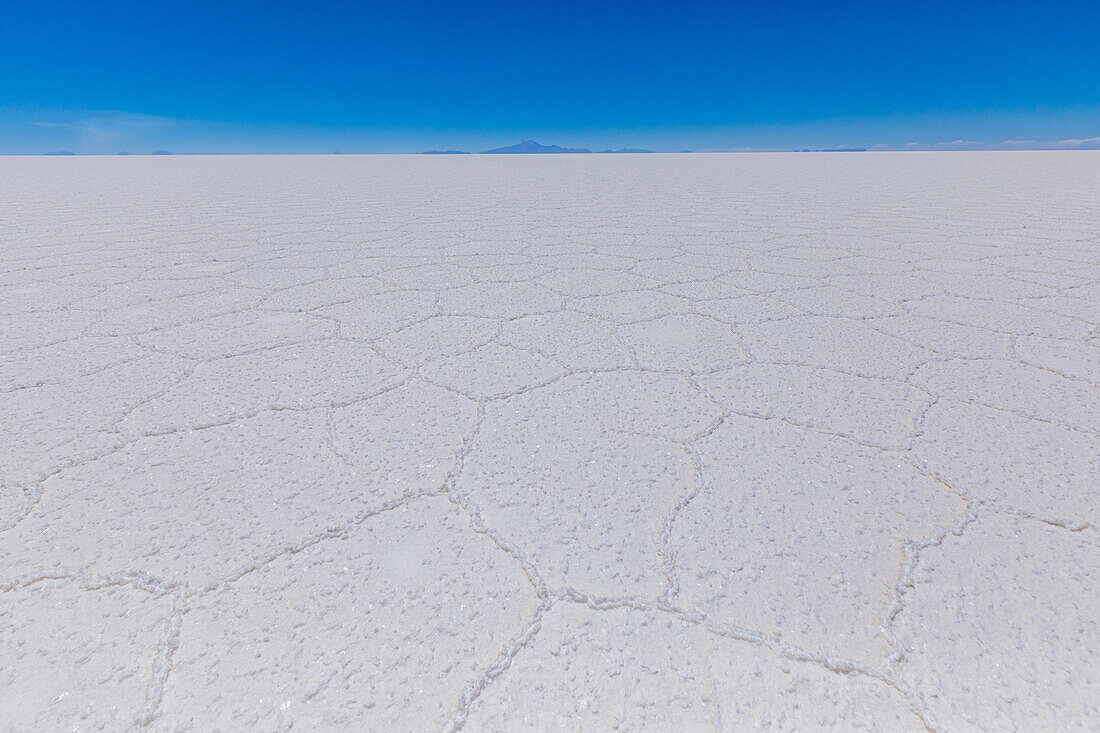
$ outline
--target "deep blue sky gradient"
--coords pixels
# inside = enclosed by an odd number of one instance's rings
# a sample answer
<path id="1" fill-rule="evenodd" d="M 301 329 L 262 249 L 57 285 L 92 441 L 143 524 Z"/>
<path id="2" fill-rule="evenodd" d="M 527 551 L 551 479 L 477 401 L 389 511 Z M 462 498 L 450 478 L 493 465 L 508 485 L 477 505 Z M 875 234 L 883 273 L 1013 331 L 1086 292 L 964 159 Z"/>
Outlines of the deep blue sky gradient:
<path id="1" fill-rule="evenodd" d="M 75 1 L 0 3 L 0 152 L 33 152 L 64 147 L 84 152 L 117 152 L 116 148 L 199 149 L 212 152 L 410 152 L 436 146 L 481 150 L 535 136 L 543 142 L 598 147 L 626 145 L 666 149 L 862 146 L 871 147 L 997 146 L 1023 137 L 1037 145 L 1100 136 L 1100 2 L 708 2 L 472 3 L 411 1 L 370 3 Z"/>

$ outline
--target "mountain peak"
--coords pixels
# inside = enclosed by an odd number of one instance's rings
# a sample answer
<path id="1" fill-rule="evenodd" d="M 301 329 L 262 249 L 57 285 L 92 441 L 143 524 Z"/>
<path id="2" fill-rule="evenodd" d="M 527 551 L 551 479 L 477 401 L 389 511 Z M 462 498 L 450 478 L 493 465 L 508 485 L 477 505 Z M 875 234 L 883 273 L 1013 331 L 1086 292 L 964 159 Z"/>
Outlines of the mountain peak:
<path id="1" fill-rule="evenodd" d="M 591 150 L 584 148 L 564 148 L 557 145 L 543 145 L 533 140 L 527 140 L 518 144 L 500 148 L 484 151 L 485 154 L 552 154 L 556 153 L 575 154 L 591 153 Z"/>

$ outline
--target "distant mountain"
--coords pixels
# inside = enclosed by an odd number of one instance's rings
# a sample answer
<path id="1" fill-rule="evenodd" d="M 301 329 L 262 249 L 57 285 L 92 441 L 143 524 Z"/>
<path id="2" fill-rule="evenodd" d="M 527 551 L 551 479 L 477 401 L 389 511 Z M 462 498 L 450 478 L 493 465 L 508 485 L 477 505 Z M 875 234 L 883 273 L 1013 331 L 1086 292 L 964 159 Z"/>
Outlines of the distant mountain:
<path id="1" fill-rule="evenodd" d="M 600 151 L 597 151 L 602 154 L 646 154 L 653 153 L 654 151 L 645 149 L 623 148 L 622 149 L 614 150 L 609 149 Z"/>
<path id="2" fill-rule="evenodd" d="M 573 149 L 565 148 L 555 145 L 542 145 L 532 140 L 528 140 L 518 144 L 501 148 L 483 151 L 483 154 L 584 154 L 591 153 L 591 150 L 584 148 Z"/>
<path id="3" fill-rule="evenodd" d="M 64 150 L 59 151 L 44 152 L 43 155 L 50 156 L 72 156 L 76 154 L 70 151 Z"/>
<path id="4" fill-rule="evenodd" d="M 121 151 L 116 154 L 122 156 L 129 155 L 131 154 L 127 151 Z"/>
<path id="5" fill-rule="evenodd" d="M 152 155 L 172 155 L 172 153 L 166 150 L 158 150 L 154 152 L 153 151 Z"/>
<path id="6" fill-rule="evenodd" d="M 437 150 L 433 149 L 419 153 L 426 155 L 449 155 L 470 154 L 466 151 L 456 150 Z M 488 151 L 491 152 L 502 152 L 500 151 Z"/>
<path id="7" fill-rule="evenodd" d="M 836 148 L 832 149 L 803 149 L 797 150 L 794 152 L 867 152 L 866 148 Z"/>

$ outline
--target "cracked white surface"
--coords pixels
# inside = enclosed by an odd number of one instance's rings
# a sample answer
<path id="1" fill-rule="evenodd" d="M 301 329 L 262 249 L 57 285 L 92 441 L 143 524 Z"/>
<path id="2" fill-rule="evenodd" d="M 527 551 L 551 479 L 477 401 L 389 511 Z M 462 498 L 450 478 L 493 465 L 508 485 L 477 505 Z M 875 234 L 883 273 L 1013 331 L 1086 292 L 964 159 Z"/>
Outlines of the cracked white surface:
<path id="1" fill-rule="evenodd" d="M 124 584 L 82 587 L 78 580 L 44 578 L 25 584 L 5 587 L 4 611 L 0 618 L 0 653 L 4 661 L 0 674 L 4 695 L 0 704 L 0 726 L 10 730 L 42 730 L 124 728 L 142 724 L 149 690 L 155 687 L 157 643 L 167 631 L 172 608 L 171 598 L 158 598 Z"/>
<path id="2" fill-rule="evenodd" d="M 921 729 L 920 721 L 899 693 L 881 681 L 856 676 L 838 675 L 812 663 L 793 661 L 744 641 L 722 637 L 667 613 L 630 609 L 595 611 L 583 605 L 561 604 L 548 613 L 537 636 L 517 656 L 507 677 L 478 700 L 470 713 L 469 728 L 476 730 L 547 730 L 570 729 L 615 730 L 708 730 Z"/>
<path id="3" fill-rule="evenodd" d="M 1090 729 L 1100 717 L 1100 549 L 1096 515 L 1100 500 L 1100 156 L 1091 153 L 855 154 L 849 155 L 502 157 L 6 158 L 0 168 L 0 729 L 316 729 L 810 729 L 935 730 Z"/>
<path id="4" fill-rule="evenodd" d="M 275 560 L 195 601 L 181 628 L 182 638 L 195 637 L 194 643 L 183 643 L 173 659 L 173 677 L 161 705 L 162 727 L 173 729 L 279 729 L 287 725 L 352 729 L 369 719 L 375 727 L 390 729 L 432 729 L 444 725 L 456 699 L 522 627 L 538 600 L 519 564 L 495 548 L 490 539 L 470 531 L 467 516 L 444 496 L 419 498 L 372 517 L 345 532 Z"/>
<path id="5" fill-rule="evenodd" d="M 943 727 L 954 729 L 1087 729 L 1100 720 L 1100 674 L 1097 669 L 1098 642 L 1100 551 L 1094 536 L 1015 517 L 989 515 L 927 551 L 915 573 L 903 609 L 894 620 L 900 645 L 911 650 L 901 663 L 901 677 L 911 684 Z M 949 598 L 937 590 L 937 584 L 955 590 Z M 979 627 L 984 631 L 979 637 L 972 632 Z"/>

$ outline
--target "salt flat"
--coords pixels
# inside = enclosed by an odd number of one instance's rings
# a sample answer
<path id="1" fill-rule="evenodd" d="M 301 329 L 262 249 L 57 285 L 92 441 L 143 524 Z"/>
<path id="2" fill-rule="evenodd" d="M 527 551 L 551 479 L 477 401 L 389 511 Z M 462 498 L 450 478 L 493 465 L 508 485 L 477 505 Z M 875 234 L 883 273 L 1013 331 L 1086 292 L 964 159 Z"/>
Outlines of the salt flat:
<path id="1" fill-rule="evenodd" d="M 787 729 L 959 730 L 1088 729 L 1100 719 L 1100 152 L 608 156 L 0 158 L 0 729 L 308 730 Z"/>

